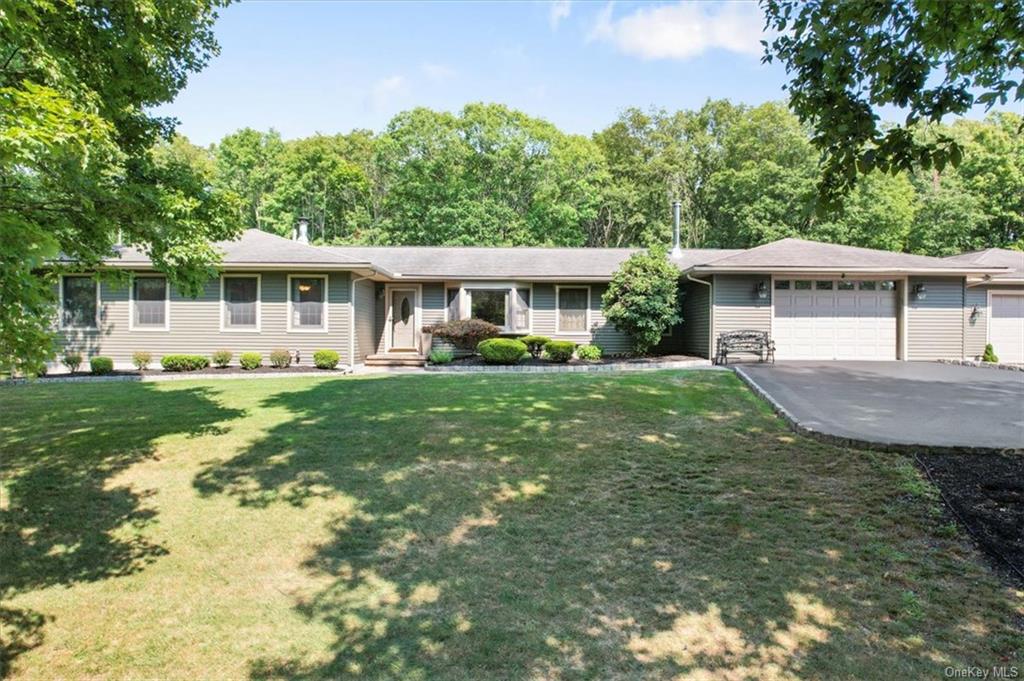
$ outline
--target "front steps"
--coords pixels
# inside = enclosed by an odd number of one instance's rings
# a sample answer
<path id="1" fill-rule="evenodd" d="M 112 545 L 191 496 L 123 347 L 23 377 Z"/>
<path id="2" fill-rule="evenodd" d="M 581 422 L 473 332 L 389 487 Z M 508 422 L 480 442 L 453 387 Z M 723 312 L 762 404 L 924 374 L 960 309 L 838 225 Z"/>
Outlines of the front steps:
<path id="1" fill-rule="evenodd" d="M 377 367 L 423 367 L 426 363 L 426 357 L 416 352 L 392 352 L 370 355 L 365 358 L 364 363 L 366 366 Z"/>

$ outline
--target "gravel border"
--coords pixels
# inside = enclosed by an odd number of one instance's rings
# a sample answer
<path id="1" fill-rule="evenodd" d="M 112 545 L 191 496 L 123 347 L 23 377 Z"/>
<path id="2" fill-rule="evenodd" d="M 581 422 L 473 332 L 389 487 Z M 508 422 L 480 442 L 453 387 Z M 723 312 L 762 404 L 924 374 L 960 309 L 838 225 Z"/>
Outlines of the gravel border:
<path id="1" fill-rule="evenodd" d="M 1024 371 L 1024 364 L 1019 364 L 997 363 L 974 360 L 960 359 L 938 359 L 939 363 L 958 365 L 982 368 L 997 369 L 1015 371 Z"/>
<path id="2" fill-rule="evenodd" d="M 613 362 L 598 364 L 581 364 L 571 365 L 563 364 L 541 365 L 483 365 L 461 366 L 456 364 L 442 365 L 433 365 L 429 364 L 424 367 L 425 371 L 440 373 L 558 373 L 589 372 L 636 371 L 674 369 L 714 368 L 710 360 L 701 359 L 684 360 L 641 362 Z"/>
<path id="3" fill-rule="evenodd" d="M 905 454 L 925 453 L 942 454 L 1008 454 L 1015 455 L 1024 454 L 1024 449 L 962 446 L 958 445 L 943 446 L 870 440 L 836 435 L 813 428 L 802 422 L 766 391 L 749 375 L 739 366 L 732 366 L 732 370 L 753 392 L 768 403 L 776 414 L 783 418 L 791 430 L 826 443 L 844 447 Z"/>

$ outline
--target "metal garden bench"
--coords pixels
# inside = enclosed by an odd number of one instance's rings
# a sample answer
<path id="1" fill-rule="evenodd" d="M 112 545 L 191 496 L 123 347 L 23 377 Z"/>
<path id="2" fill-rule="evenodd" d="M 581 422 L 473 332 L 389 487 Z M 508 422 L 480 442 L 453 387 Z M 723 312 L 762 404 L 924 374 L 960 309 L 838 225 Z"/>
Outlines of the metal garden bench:
<path id="1" fill-rule="evenodd" d="M 738 353 L 756 354 L 761 362 L 770 361 L 774 363 L 775 344 L 771 339 L 768 332 L 756 330 L 737 330 L 720 334 L 717 341 L 716 358 L 716 364 L 728 364 L 729 357 Z"/>

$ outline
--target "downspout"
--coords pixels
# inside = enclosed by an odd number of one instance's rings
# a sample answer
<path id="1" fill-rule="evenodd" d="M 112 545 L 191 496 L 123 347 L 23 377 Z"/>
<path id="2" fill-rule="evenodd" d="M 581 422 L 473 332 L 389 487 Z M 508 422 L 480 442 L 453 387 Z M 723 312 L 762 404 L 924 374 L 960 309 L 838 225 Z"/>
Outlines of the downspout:
<path id="1" fill-rule="evenodd" d="M 709 287 L 709 321 L 708 354 L 709 358 L 714 362 L 714 315 L 713 286 L 711 282 L 695 278 L 688 272 L 684 276 L 689 281 L 705 285 Z"/>
<path id="2" fill-rule="evenodd" d="M 350 279 L 350 337 L 349 341 L 350 359 L 350 367 L 354 370 L 356 362 L 355 353 L 355 284 L 360 281 L 369 279 L 372 277 L 356 277 Z"/>

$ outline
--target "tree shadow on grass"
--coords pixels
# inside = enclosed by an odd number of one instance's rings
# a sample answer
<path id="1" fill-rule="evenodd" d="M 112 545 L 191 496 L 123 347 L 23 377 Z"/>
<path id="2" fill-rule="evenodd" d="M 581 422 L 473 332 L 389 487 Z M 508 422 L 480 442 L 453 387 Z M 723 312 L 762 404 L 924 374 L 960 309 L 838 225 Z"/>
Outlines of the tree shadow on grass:
<path id="1" fill-rule="evenodd" d="M 112 383 L 90 386 L 46 385 L 0 388 L 0 398 L 4 403 L 4 419 L 0 429 L 0 467 L 3 483 L 0 505 L 0 601 L 8 601 L 20 594 L 51 586 L 96 581 L 137 572 L 166 553 L 164 548 L 148 540 L 143 531 L 155 518 L 156 512 L 146 501 L 152 491 L 110 485 L 109 480 L 127 468 L 153 456 L 156 440 L 167 435 L 207 433 L 240 412 L 220 407 L 209 390 L 201 388 L 159 390 L 149 383 Z M 42 614 L 7 604 L 0 611 L 0 676 L 7 674 L 16 656 L 38 645 L 44 637 L 46 620 Z"/>
<path id="2" fill-rule="evenodd" d="M 912 470 L 898 459 L 844 450 L 795 437 L 731 376 L 664 373 L 613 377 L 400 377 L 326 382 L 268 398 L 262 406 L 286 410 L 292 416 L 232 460 L 210 463 L 194 482 L 201 495 L 230 495 L 254 510 L 344 496 L 346 510 L 330 520 L 330 539 L 312 549 L 302 566 L 326 586 L 296 597 L 296 612 L 331 629 L 334 641 L 324 655 L 265 656 L 250 662 L 253 679 L 404 678 L 708 677 L 718 674 L 737 678 L 870 677 L 884 669 L 911 677 L 940 672 L 944 663 L 994 663 L 1019 643 L 1007 626 L 1009 608 L 956 542 L 928 531 L 928 507 Z M 953 651 L 988 651 L 993 659 L 968 661 Z"/>

